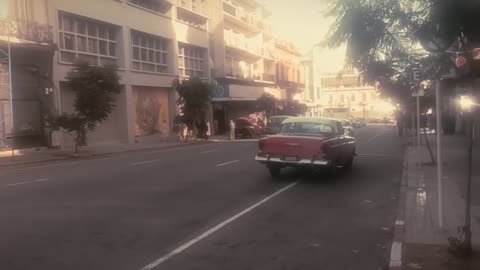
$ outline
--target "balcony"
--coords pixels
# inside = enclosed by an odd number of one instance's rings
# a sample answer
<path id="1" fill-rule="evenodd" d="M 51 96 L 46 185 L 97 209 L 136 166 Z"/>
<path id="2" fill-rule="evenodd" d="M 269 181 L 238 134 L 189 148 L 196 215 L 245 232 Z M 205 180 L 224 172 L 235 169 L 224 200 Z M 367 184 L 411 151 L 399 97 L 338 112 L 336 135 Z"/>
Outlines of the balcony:
<path id="1" fill-rule="evenodd" d="M 191 0 L 177 0 L 177 5 L 176 3 L 177 11 L 178 15 L 187 16 L 195 20 L 202 22 L 208 21 L 208 17 L 204 14 L 204 8 L 201 3 L 196 3 L 196 4 Z"/>
<path id="2" fill-rule="evenodd" d="M 263 73 L 262 80 L 265 81 L 271 82 L 275 82 L 276 77 L 275 74 L 273 74 Z"/>
<path id="3" fill-rule="evenodd" d="M 243 29 L 245 31 L 251 34 L 258 34 L 262 32 L 261 25 L 261 20 L 254 15 L 246 12 L 241 9 L 234 6 L 230 6 L 224 5 L 224 18 L 226 22 L 237 28 Z"/>
<path id="4" fill-rule="evenodd" d="M 266 47 L 264 47 L 262 51 L 262 53 L 263 57 L 267 60 L 274 61 L 275 59 L 274 49 Z"/>
<path id="5" fill-rule="evenodd" d="M 6 39 L 9 37 L 17 38 L 21 42 L 31 42 L 41 44 L 53 44 L 53 36 L 52 27 L 48 25 L 44 25 L 29 21 L 13 20 L 0 19 L 0 39 Z"/>
<path id="6" fill-rule="evenodd" d="M 241 35 L 237 34 L 228 31 L 224 31 L 224 36 L 225 46 L 233 52 L 247 56 L 255 58 L 260 58 L 262 54 L 260 47 L 255 44 L 251 41 Z"/>

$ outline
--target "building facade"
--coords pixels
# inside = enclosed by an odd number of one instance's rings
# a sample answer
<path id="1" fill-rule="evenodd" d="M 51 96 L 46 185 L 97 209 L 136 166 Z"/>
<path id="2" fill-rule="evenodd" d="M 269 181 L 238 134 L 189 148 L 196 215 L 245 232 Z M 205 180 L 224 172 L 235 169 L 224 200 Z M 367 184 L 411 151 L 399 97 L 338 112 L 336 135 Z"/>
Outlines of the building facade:
<path id="1" fill-rule="evenodd" d="M 28 20 L 51 26 L 52 42 L 58 46 L 52 58 L 52 104 L 58 113 L 72 112 L 73 108 L 74 95 L 65 83 L 66 76 L 75 61 L 86 61 L 94 65 L 114 64 L 118 66 L 123 90 L 117 97 L 116 106 L 109 119 L 104 122 L 89 135 L 89 143 L 126 142 L 131 143 L 143 137 L 156 134 L 165 135 L 170 133 L 173 119 L 176 113 L 175 94 L 171 87 L 172 81 L 178 76 L 182 78 L 197 76 L 208 82 L 210 77 L 208 20 L 209 2 L 202 0 L 108 0 L 103 1 L 89 0 L 78 1 L 74 0 L 31 0 L 23 1 L 7 0 L 5 4 L 11 8 L 21 3 L 27 4 L 19 9 L 21 14 L 26 14 Z M 67 145 L 73 143 L 67 135 L 55 140 Z M 20 90 L 20 86 L 13 86 L 14 93 Z"/>
<path id="2" fill-rule="evenodd" d="M 218 123 L 219 131 L 226 131 L 228 121 L 255 112 L 257 98 L 268 92 L 280 100 L 296 97 L 303 89 L 303 79 L 298 59 L 299 53 L 288 43 L 275 39 L 268 22 L 271 12 L 256 0 L 17 0 L 1 0 L 0 16 L 6 25 L 13 22 L 30 30 L 8 33 L 5 26 L 0 27 L 0 82 L 0 134 L 4 137 L 35 137 L 38 145 L 73 145 L 73 139 L 69 136 L 51 132 L 45 129 L 43 120 L 49 116 L 73 112 L 74 94 L 66 83 L 66 77 L 76 61 L 85 61 L 95 65 L 113 64 L 117 66 L 123 88 L 116 98 L 116 106 L 109 119 L 101 123 L 88 137 L 88 144 L 120 142 L 131 143 L 155 135 L 167 135 L 171 133 L 173 119 L 178 111 L 176 104 L 177 96 L 171 86 L 175 78 L 198 77 L 214 86 L 211 114 L 210 118 Z M 11 73 L 7 53 L 7 47 L 11 47 Z M 32 37 L 27 37 L 21 33 L 30 33 Z"/>
<path id="3" fill-rule="evenodd" d="M 55 51 L 52 28 L 46 21 L 46 7 L 44 1 L 11 1 L 2 0 L 0 4 L 0 148 L 10 146 L 16 147 L 37 146 L 46 144 L 48 140 L 45 131 L 43 119 L 51 113 L 54 107 L 51 93 L 52 83 L 53 56 Z"/>
<path id="4" fill-rule="evenodd" d="M 304 66 L 302 62 L 302 55 L 300 52 L 291 42 L 283 40 L 275 39 L 275 44 L 276 77 L 276 86 L 285 91 L 288 100 L 301 100 L 301 94 L 304 90 L 305 86 L 305 74 Z"/>
<path id="5" fill-rule="evenodd" d="M 367 119 L 380 117 L 378 107 L 382 102 L 379 96 L 379 92 L 375 86 L 369 85 L 363 82 L 361 74 L 353 70 L 347 70 L 338 67 L 336 71 L 328 70 L 329 65 L 324 48 L 317 45 L 304 57 L 303 62 L 305 70 L 305 90 L 302 95 L 303 101 L 309 108 L 307 114 L 309 116 L 317 116 L 347 118 L 362 118 Z"/>
<path id="6" fill-rule="evenodd" d="M 214 66 L 213 76 L 215 87 L 214 95 L 212 104 L 213 118 L 218 125 L 219 133 L 226 131 L 228 121 L 255 112 L 255 100 L 265 93 L 269 93 L 279 99 L 286 99 L 286 92 L 276 87 L 275 40 L 268 22 L 271 12 L 255 0 L 212 0 L 211 19 L 211 55 Z"/>

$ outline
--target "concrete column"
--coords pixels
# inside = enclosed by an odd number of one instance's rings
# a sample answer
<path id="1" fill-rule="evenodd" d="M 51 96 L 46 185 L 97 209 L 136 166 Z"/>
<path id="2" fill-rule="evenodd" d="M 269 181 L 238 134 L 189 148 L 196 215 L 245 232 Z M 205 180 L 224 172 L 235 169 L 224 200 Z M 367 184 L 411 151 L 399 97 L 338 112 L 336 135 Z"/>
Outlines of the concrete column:
<path id="1" fill-rule="evenodd" d="M 134 122 L 135 108 L 133 100 L 133 91 L 131 85 L 127 84 L 122 92 L 119 106 L 122 111 L 122 118 L 124 119 L 123 124 L 123 141 L 126 143 L 131 144 L 135 143 L 135 127 Z"/>

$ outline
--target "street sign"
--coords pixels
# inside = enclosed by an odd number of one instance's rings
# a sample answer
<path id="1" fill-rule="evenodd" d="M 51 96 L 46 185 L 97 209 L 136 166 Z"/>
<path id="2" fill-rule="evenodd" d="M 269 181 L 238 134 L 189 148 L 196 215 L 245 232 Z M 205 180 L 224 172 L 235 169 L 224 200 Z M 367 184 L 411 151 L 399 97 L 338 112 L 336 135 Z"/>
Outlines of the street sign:
<path id="1" fill-rule="evenodd" d="M 419 88 L 418 90 L 417 88 L 417 91 L 412 92 L 412 96 L 415 97 L 421 97 L 425 95 L 425 90 L 423 88 Z"/>
<path id="2" fill-rule="evenodd" d="M 414 82 L 420 82 L 421 80 L 421 74 L 420 70 L 416 69 L 414 69 L 413 72 L 413 78 Z"/>

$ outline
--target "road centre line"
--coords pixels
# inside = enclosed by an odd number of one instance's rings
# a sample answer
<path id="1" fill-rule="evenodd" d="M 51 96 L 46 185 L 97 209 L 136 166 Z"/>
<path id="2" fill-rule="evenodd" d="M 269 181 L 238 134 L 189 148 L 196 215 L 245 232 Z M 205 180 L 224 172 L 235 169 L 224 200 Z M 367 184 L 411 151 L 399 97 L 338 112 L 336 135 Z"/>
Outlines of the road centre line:
<path id="1" fill-rule="evenodd" d="M 217 167 L 221 167 L 235 163 L 239 162 L 239 160 L 234 160 L 232 161 L 231 161 L 223 163 L 217 165 Z"/>
<path id="2" fill-rule="evenodd" d="M 147 164 L 152 163 L 158 162 L 164 160 L 162 159 L 156 159 L 154 160 L 145 161 L 141 162 L 131 163 L 131 166 L 135 166 Z"/>
<path id="3" fill-rule="evenodd" d="M 39 179 L 28 181 L 21 182 L 10 184 L 5 185 L 8 187 L 12 187 L 15 186 L 28 184 L 38 182 L 42 182 L 50 180 L 47 178 L 42 178 L 44 179 Z"/>
<path id="4" fill-rule="evenodd" d="M 201 154 L 205 154 L 212 153 L 218 151 L 215 149 L 211 149 L 213 150 L 209 150 L 201 152 L 199 153 Z"/>
<path id="5" fill-rule="evenodd" d="M 202 240 L 236 220 L 246 214 L 270 200 L 293 187 L 298 184 L 298 181 L 284 187 L 258 202 L 249 207 L 237 214 L 227 219 L 194 238 L 163 256 L 151 263 L 140 269 L 141 270 L 150 270 L 156 267 L 178 254 L 181 253 Z"/>

